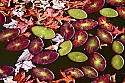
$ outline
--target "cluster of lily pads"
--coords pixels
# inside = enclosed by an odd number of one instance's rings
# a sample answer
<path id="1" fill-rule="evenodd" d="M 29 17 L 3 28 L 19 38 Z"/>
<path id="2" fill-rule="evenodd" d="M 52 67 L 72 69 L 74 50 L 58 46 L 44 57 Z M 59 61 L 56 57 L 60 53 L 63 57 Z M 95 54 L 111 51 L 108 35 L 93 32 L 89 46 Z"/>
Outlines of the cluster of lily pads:
<path id="1" fill-rule="evenodd" d="M 24 54 L 23 54 L 17 62 L 25 64 L 24 63 L 23 61 L 31 61 L 32 65 L 27 62 L 28 63 L 24 66 L 25 65 L 17 66 L 18 67 L 27 70 L 26 68 L 32 69 L 33 75 L 40 80 L 52 83 L 60 83 L 58 82 L 54 82 L 55 75 L 54 74 L 50 69 L 37 67 L 34 65 L 45 65 L 50 64 L 57 60 L 59 58 L 63 58 L 66 54 L 68 58 L 73 61 L 78 63 L 81 62 L 83 63 L 89 59 L 90 65 L 86 66 L 82 66 L 81 68 L 71 67 L 64 70 L 64 71 L 66 75 L 67 76 L 71 75 L 75 79 L 83 77 L 84 75 L 89 78 L 95 78 L 92 83 L 108 83 L 117 82 L 110 80 L 111 76 L 110 74 L 106 74 L 101 76 L 99 76 L 98 72 L 103 72 L 106 68 L 107 67 L 107 63 L 104 55 L 98 52 L 99 49 L 102 49 L 102 46 L 108 46 L 110 43 L 112 46 L 112 50 L 117 54 L 112 57 L 111 64 L 114 69 L 119 70 L 123 68 L 124 64 L 124 60 L 122 56 L 120 54 L 124 53 L 125 37 L 125 27 L 121 30 L 110 21 L 109 18 L 113 18 L 119 16 L 125 19 L 125 8 L 123 5 L 125 4 L 125 0 L 90 0 L 86 0 L 84 1 L 88 1 L 85 5 L 84 9 L 76 8 L 69 8 L 69 9 L 65 11 L 66 15 L 70 16 L 70 18 L 75 20 L 66 21 L 64 20 L 60 23 L 62 23 L 58 29 L 53 29 L 53 28 L 42 25 L 36 25 L 30 26 L 29 30 L 32 35 L 35 36 L 33 39 L 21 32 L 23 28 L 8 28 L 0 32 L 0 42 L 8 42 L 8 43 L 5 48 L 5 50 L 10 51 L 17 51 L 24 50 L 24 51 L 28 50 L 29 54 L 28 55 Z M 5 78 L 10 75 L 14 72 L 14 68 L 10 66 L 0 66 L 0 78 Z M 96 20 L 89 18 L 87 18 L 87 14 L 98 12 L 103 16 L 100 17 Z M 0 11 L 0 25 L 4 25 L 8 22 L 6 17 L 4 13 Z M 72 51 L 73 48 L 77 48 L 81 47 L 82 46 L 84 51 L 86 51 L 87 55 L 85 53 L 77 51 Z M 111 5 L 116 6 L 116 10 L 111 8 L 104 8 L 104 6 L 106 2 Z M 92 30 L 97 27 L 98 26 L 100 27 L 95 31 L 96 35 L 89 34 L 88 31 Z M 53 45 L 48 46 L 50 47 L 45 47 L 47 42 L 43 42 L 46 40 L 50 40 L 50 41 Z M 20 72 L 17 67 L 15 71 L 17 73 L 16 74 Z M 31 68 L 27 67 L 31 65 Z M 74 1 L 68 1 L 71 2 L 76 2 Z"/>

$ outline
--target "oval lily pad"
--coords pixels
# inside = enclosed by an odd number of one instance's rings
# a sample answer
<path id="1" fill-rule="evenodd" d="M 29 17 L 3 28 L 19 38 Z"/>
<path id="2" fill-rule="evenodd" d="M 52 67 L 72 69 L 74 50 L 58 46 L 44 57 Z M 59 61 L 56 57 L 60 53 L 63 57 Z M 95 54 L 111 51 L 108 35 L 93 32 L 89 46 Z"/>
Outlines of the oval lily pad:
<path id="1" fill-rule="evenodd" d="M 3 13 L 1 11 L 0 14 L 0 25 L 3 25 L 5 23 L 6 19 Z"/>
<path id="2" fill-rule="evenodd" d="M 73 27 L 76 29 L 81 30 L 90 30 L 97 26 L 98 24 L 98 22 L 92 19 L 86 18 L 88 19 L 84 19 L 76 21 L 73 23 Z"/>
<path id="3" fill-rule="evenodd" d="M 122 34 L 119 40 L 125 45 L 125 34 Z"/>
<path id="4" fill-rule="evenodd" d="M 80 69 L 76 68 L 72 68 L 74 67 L 65 69 L 65 71 L 66 75 L 70 75 L 75 78 L 79 78 L 84 76 L 84 74 Z"/>
<path id="5" fill-rule="evenodd" d="M 44 44 L 43 40 L 40 38 L 37 38 L 33 39 L 29 45 L 29 47 L 28 48 L 31 54 L 35 55 L 41 52 L 43 48 Z"/>
<path id="6" fill-rule="evenodd" d="M 78 9 L 69 9 L 68 12 L 68 14 L 72 17 L 76 19 L 82 19 L 87 18 L 87 14 L 84 10 Z"/>
<path id="7" fill-rule="evenodd" d="M 91 54 L 98 50 L 100 45 L 100 41 L 98 37 L 97 36 L 93 36 L 91 37 L 87 40 L 87 41 L 84 46 L 85 47 L 85 51 L 89 54 Z"/>
<path id="8" fill-rule="evenodd" d="M 55 37 L 55 32 L 51 29 L 44 26 L 35 26 L 31 28 L 33 29 L 32 30 L 33 34 L 41 38 L 46 39 L 51 39 Z"/>
<path id="9" fill-rule="evenodd" d="M 84 71 L 85 76 L 89 77 L 90 78 L 94 78 L 98 77 L 98 73 L 96 69 L 90 66 L 83 66 L 82 69 L 83 73 Z"/>
<path id="10" fill-rule="evenodd" d="M 99 11 L 101 15 L 105 16 L 106 17 L 117 17 L 118 16 L 118 12 L 115 10 L 111 8 L 104 8 Z"/>
<path id="11" fill-rule="evenodd" d="M 36 77 L 40 79 L 41 80 L 53 80 L 55 77 L 52 71 L 46 68 L 33 68 L 32 71 L 35 76 Z"/>
<path id="12" fill-rule="evenodd" d="M 71 43 L 75 46 L 73 47 L 78 47 L 82 45 L 87 41 L 88 37 L 88 35 L 86 31 L 76 31 L 73 42 Z"/>
<path id="13" fill-rule="evenodd" d="M 105 0 L 90 0 L 91 3 L 85 5 L 85 11 L 88 13 L 93 13 L 99 11 L 104 5 L 105 4 Z"/>
<path id="14" fill-rule="evenodd" d="M 111 65 L 114 66 L 112 67 L 118 70 L 120 70 L 124 65 L 124 61 L 123 57 L 119 55 L 115 55 L 115 57 L 114 55 L 111 61 Z"/>
<path id="15" fill-rule="evenodd" d="M 61 49 L 58 50 L 58 51 L 61 57 L 62 56 L 68 54 L 72 49 L 72 44 L 70 40 L 66 41 L 60 44 Z"/>
<path id="16" fill-rule="evenodd" d="M 113 35 L 108 31 L 104 29 L 97 29 L 97 33 L 96 31 L 98 38 L 99 38 L 101 42 L 108 44 L 111 44 L 113 41 Z"/>
<path id="17" fill-rule="evenodd" d="M 101 72 L 105 70 L 106 66 L 106 60 L 105 59 L 100 53 L 94 52 L 90 57 L 90 65 L 92 66 L 97 70 Z"/>
<path id="18" fill-rule="evenodd" d="M 14 72 L 14 68 L 10 66 L 0 66 L 0 79 L 3 78 L 4 78 L 10 75 Z"/>
<path id="19" fill-rule="evenodd" d="M 59 56 L 60 55 L 56 52 L 48 51 L 44 51 L 46 52 L 42 52 L 37 55 L 36 55 L 32 58 L 32 62 L 37 63 L 35 64 L 40 64 L 44 65 L 49 64 L 55 61 Z"/>
<path id="20" fill-rule="evenodd" d="M 124 51 L 124 47 L 122 43 L 119 41 L 115 40 L 112 44 L 112 47 L 113 51 L 119 54 L 120 54 Z"/>
<path id="21" fill-rule="evenodd" d="M 18 38 L 10 42 L 6 45 L 5 49 L 9 51 L 17 51 L 21 50 L 25 48 L 29 45 L 30 41 L 28 38 Z"/>
<path id="22" fill-rule="evenodd" d="M 11 41 L 15 39 L 19 36 L 20 32 L 20 30 L 18 29 L 5 29 L 7 30 L 2 30 L 2 32 L 0 32 L 0 42 L 7 42 Z"/>
<path id="23" fill-rule="evenodd" d="M 84 53 L 80 52 L 72 52 L 68 54 L 69 59 L 73 60 L 71 61 L 80 62 L 86 62 L 84 61 L 88 60 L 88 58 Z"/>

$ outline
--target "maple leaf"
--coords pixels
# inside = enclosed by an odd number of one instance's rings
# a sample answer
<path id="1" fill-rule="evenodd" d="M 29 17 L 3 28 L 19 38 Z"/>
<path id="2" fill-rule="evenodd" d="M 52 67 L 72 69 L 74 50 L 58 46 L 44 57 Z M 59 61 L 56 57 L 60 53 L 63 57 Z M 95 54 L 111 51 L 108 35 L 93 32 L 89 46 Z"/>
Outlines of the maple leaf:
<path id="1" fill-rule="evenodd" d="M 64 71 L 63 73 L 60 69 L 60 72 L 63 78 L 58 80 L 52 81 L 52 83 L 60 83 L 61 81 L 65 81 L 65 83 L 71 83 L 69 82 L 75 83 L 75 79 L 71 77 L 73 76 L 69 75 L 67 77 Z"/>
<path id="2" fill-rule="evenodd" d="M 19 83 L 33 83 L 35 79 L 31 77 L 33 76 L 30 75 L 26 76 L 26 72 L 24 71 L 23 71 L 19 73 L 14 76 L 14 80 L 15 80 Z"/>
<path id="3" fill-rule="evenodd" d="M 114 39 L 120 34 L 125 33 L 125 28 L 123 26 L 122 30 L 119 30 L 118 27 L 114 26 L 112 27 L 114 27 L 114 31 L 110 32 L 110 33 L 115 35 Z"/>
<path id="4" fill-rule="evenodd" d="M 114 27 L 114 31 L 109 33 L 117 35 L 116 34 L 118 34 L 118 35 L 124 33 L 125 33 L 125 28 L 123 26 L 122 30 L 119 30 L 118 27 L 114 26 L 112 27 Z"/>

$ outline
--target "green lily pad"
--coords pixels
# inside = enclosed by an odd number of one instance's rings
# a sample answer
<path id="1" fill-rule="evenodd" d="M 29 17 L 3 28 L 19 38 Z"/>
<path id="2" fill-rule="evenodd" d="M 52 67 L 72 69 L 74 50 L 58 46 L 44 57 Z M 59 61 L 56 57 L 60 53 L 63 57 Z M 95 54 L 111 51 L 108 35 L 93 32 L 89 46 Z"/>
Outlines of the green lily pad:
<path id="1" fill-rule="evenodd" d="M 99 11 L 101 15 L 105 16 L 106 17 L 117 17 L 118 16 L 118 12 L 115 10 L 111 8 L 104 8 Z"/>
<path id="2" fill-rule="evenodd" d="M 86 62 L 84 61 L 88 60 L 88 58 L 84 53 L 80 52 L 72 52 L 68 54 L 69 59 L 76 62 Z"/>
<path id="3" fill-rule="evenodd" d="M 60 44 L 61 49 L 58 50 L 58 51 L 61 57 L 62 56 L 63 56 L 69 53 L 72 49 L 72 44 L 70 40 L 69 40 L 67 41 L 66 41 Z"/>
<path id="4" fill-rule="evenodd" d="M 46 39 L 51 39 L 55 37 L 55 32 L 51 29 L 44 26 L 35 26 L 31 28 L 33 29 L 32 30 L 33 34 L 41 38 Z"/>
<path id="5" fill-rule="evenodd" d="M 72 17 L 76 19 L 82 19 L 87 18 L 87 13 L 84 11 L 80 9 L 69 9 L 68 12 L 68 14 Z"/>
<path id="6" fill-rule="evenodd" d="M 111 65 L 114 66 L 112 67 L 118 70 L 120 70 L 124 65 L 124 61 L 123 57 L 119 55 L 115 55 L 115 57 L 114 55 L 111 61 Z"/>
<path id="7" fill-rule="evenodd" d="M 113 51 L 119 54 L 120 54 L 124 51 L 124 47 L 122 43 L 119 41 L 115 40 L 112 44 L 112 47 Z"/>

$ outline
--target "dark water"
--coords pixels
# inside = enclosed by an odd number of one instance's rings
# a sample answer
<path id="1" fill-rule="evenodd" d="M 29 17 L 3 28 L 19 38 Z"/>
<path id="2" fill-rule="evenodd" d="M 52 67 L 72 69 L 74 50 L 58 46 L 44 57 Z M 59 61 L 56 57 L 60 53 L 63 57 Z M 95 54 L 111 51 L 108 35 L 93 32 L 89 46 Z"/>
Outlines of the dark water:
<path id="1" fill-rule="evenodd" d="M 67 56 L 68 55 L 61 57 L 60 57 L 54 62 L 48 65 L 36 65 L 39 67 L 46 67 L 53 71 L 55 75 L 56 78 L 54 79 L 58 79 L 62 77 L 61 76 L 59 70 L 63 70 L 70 67 L 76 67 L 81 69 L 82 66 L 89 66 L 90 64 L 89 65 L 89 60 L 83 63 L 77 63 L 70 60 Z M 98 52 L 104 56 L 107 62 L 107 66 L 105 70 L 106 71 L 100 72 L 99 71 L 99 75 L 107 74 L 109 74 L 107 73 L 112 74 L 116 73 L 117 82 L 119 83 L 123 83 L 121 82 L 125 76 L 124 74 L 125 72 L 125 66 L 121 69 L 118 71 L 112 68 L 111 63 L 110 65 L 111 58 L 116 54 L 112 51 L 111 46 L 110 44 L 109 46 L 105 47 L 104 46 L 102 50 L 100 50 L 96 51 Z M 14 63 L 15 64 L 17 59 L 20 54 L 21 56 L 22 51 L 15 52 L 11 52 L 4 50 L 4 46 L 5 47 L 7 43 L 0 43 L 0 66 L 5 65 L 10 65 L 14 67 Z M 119 28 L 125 27 L 125 19 L 119 18 L 121 17 L 118 17 L 114 18 L 110 18 L 110 19 L 114 25 L 119 26 Z M 84 76 L 84 77 L 77 79 L 76 78 L 76 83 L 92 83 L 90 82 L 94 80 L 95 79 L 91 79 Z M 101 16 L 97 11 L 96 13 L 90 14 L 88 14 L 88 18 L 93 18 L 91 19 L 97 20 L 98 17 Z M 82 46 L 78 48 L 73 48 L 72 51 L 77 51 L 85 53 L 89 58 L 91 56 L 89 55 L 83 50 L 84 46 Z M 97 34 L 95 32 L 97 28 L 101 28 L 98 26 L 96 28 L 90 31 L 88 31 L 88 33 L 92 33 L 93 35 Z M 125 51 L 120 55 L 122 55 L 125 60 Z M 50 44 L 46 42 L 49 40 L 44 40 L 46 45 Z M 113 7 L 106 4 L 105 7 L 110 7 L 114 8 Z M 3 28 L 4 29 L 1 25 L 0 28 L 0 32 Z M 32 74 L 31 70 L 29 73 Z M 3 83 L 1 80 L 0 83 Z"/>

